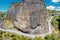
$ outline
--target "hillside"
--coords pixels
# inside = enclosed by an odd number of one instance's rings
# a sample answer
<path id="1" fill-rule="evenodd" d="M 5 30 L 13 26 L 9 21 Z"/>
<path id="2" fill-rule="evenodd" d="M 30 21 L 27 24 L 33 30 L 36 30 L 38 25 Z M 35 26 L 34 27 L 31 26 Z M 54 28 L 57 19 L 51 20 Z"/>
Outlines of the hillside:
<path id="1" fill-rule="evenodd" d="M 54 10 L 48 10 L 50 14 L 51 13 L 60 13 L 60 11 Z"/>

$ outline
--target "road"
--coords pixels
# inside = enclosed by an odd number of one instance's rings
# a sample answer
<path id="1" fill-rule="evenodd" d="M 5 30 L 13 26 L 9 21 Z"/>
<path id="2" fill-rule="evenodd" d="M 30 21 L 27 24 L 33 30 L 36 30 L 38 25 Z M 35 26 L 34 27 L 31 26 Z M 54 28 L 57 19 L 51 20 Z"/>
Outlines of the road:
<path id="1" fill-rule="evenodd" d="M 50 32 L 38 35 L 29 34 L 23 33 L 19 31 L 15 30 L 4 29 L 0 29 L 1 30 L 6 32 L 10 32 L 18 35 L 23 35 L 30 38 L 34 38 L 35 36 L 39 36 L 44 37 L 48 34 L 51 34 L 52 32 L 51 19 L 52 21 L 53 15 L 48 21 L 49 31 Z"/>
<path id="2" fill-rule="evenodd" d="M 51 21 L 54 16 L 53 16 L 49 19 L 48 23 L 49 29 L 49 34 L 53 33 L 52 32 L 52 28 Z"/>

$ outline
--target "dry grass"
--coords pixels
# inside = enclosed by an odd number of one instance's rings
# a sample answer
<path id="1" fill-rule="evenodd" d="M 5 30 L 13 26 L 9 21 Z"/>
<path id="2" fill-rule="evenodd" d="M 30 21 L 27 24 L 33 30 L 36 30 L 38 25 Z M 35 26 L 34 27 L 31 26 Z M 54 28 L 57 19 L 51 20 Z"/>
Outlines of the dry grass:
<path id="1" fill-rule="evenodd" d="M 53 33 L 58 34 L 59 32 L 58 28 L 53 27 Z"/>
<path id="2" fill-rule="evenodd" d="M 7 28 L 11 28 L 12 22 L 9 20 L 7 19 L 6 18 L 5 23 L 7 26 Z"/>

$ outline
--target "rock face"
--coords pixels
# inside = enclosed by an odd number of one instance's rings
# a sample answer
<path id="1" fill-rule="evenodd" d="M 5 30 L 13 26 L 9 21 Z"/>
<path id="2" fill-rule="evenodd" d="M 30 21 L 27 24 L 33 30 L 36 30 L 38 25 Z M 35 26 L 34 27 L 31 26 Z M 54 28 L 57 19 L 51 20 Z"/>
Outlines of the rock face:
<path id="1" fill-rule="evenodd" d="M 37 32 L 36 34 L 38 34 L 38 33 L 40 34 L 40 33 L 48 32 L 48 26 L 47 26 L 47 22 L 46 22 L 47 19 L 46 19 L 46 17 L 48 13 L 42 0 L 23 0 L 23 2 L 17 4 L 12 4 L 12 6 L 9 9 L 7 13 L 7 18 L 11 20 L 13 24 L 20 30 L 24 32 L 28 32 L 28 33 L 31 33 L 32 30 L 36 29 L 38 26 L 41 26 L 42 28 L 41 30 L 40 29 L 36 30 Z M 41 32 L 41 30 L 43 31 Z M 41 28 L 39 27 L 39 28 Z M 40 31 L 39 30 L 40 30 Z"/>

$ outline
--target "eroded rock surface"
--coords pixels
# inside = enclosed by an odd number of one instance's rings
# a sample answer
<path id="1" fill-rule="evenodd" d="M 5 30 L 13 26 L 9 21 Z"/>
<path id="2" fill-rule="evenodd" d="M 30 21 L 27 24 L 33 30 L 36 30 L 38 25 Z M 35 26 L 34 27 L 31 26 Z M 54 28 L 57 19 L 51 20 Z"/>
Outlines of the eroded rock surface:
<path id="1" fill-rule="evenodd" d="M 48 28 L 46 20 L 47 20 L 46 17 L 48 13 L 42 0 L 24 0 L 23 2 L 16 4 L 12 4 L 12 5 L 9 9 L 7 13 L 8 20 L 9 18 L 16 27 L 24 32 L 26 32 L 31 33 L 33 29 L 34 30 L 37 30 L 33 32 L 36 34 L 41 34 L 47 32 L 48 32 Z M 42 28 L 41 30 L 41 28 L 37 29 L 35 29 L 39 26 L 43 27 Z"/>

